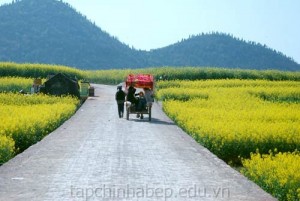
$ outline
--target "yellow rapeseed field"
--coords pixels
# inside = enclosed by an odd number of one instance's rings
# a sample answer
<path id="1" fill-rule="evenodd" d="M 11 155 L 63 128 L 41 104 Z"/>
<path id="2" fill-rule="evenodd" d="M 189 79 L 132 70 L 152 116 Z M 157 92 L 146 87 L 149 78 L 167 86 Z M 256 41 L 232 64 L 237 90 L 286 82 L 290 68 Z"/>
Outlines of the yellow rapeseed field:
<path id="1" fill-rule="evenodd" d="M 73 114 L 76 110 L 79 104 L 79 100 L 71 97 L 55 97 L 44 95 L 26 95 L 10 93 L 0 93 L 0 140 L 0 164 L 10 159 L 15 154 L 24 150 L 31 145 L 42 139 L 43 137 L 56 128 Z"/>
<path id="2" fill-rule="evenodd" d="M 293 201 L 300 201 L 300 152 L 294 152 L 292 153 L 279 153 L 275 154 L 271 153 L 268 155 L 262 155 L 258 153 L 251 154 L 251 159 L 243 160 L 243 166 L 242 173 L 252 180 L 258 184 L 264 189 L 269 192 L 276 197 L 281 201 L 286 201 L 284 200 Z"/>
<path id="3" fill-rule="evenodd" d="M 294 150 L 300 150 L 300 82 L 292 81 L 239 80 L 217 80 L 195 81 L 182 81 L 178 80 L 173 82 L 163 81 L 157 83 L 158 90 L 156 94 L 157 98 L 164 100 L 163 105 L 164 111 L 180 126 L 185 130 L 199 142 L 225 161 L 234 164 L 241 164 L 241 159 L 244 166 L 243 173 L 262 187 L 280 200 L 299 200 L 300 190 L 300 177 L 299 173 L 300 165 L 300 159 L 299 152 Z M 267 155 L 271 150 L 275 150 L 280 153 L 274 156 L 273 154 Z M 259 154 L 250 154 L 258 152 L 264 154 L 263 156 Z"/>
<path id="4" fill-rule="evenodd" d="M 16 92 L 22 90 L 22 89 L 26 91 L 30 91 L 30 89 L 33 83 L 33 79 L 17 77 L 0 77 L 0 92 Z"/>
<path id="5" fill-rule="evenodd" d="M 165 112 L 198 141 L 227 162 L 238 162 L 240 156 L 245 157 L 249 157 L 250 153 L 259 149 L 261 153 L 265 153 L 276 148 L 280 151 L 293 151 L 300 148 L 300 82 L 286 81 L 281 82 L 246 80 L 210 80 L 206 81 L 180 81 L 170 82 L 170 88 L 167 87 L 168 82 L 160 82 L 157 84 L 160 89 L 157 93 L 157 98 L 165 99 L 163 106 Z"/>

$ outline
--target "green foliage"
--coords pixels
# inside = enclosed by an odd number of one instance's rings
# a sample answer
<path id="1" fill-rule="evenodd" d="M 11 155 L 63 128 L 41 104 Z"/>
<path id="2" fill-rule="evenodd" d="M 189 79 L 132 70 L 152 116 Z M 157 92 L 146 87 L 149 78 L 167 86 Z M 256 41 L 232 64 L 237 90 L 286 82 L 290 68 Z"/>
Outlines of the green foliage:
<path id="1" fill-rule="evenodd" d="M 31 86 L 32 86 L 33 81 L 34 80 L 29 78 L 13 77 L 0 77 L 0 92 L 17 92 L 21 90 L 29 91 Z"/>
<path id="2" fill-rule="evenodd" d="M 84 76 L 84 71 L 78 70 L 78 69 L 65 66 L 52 65 L 44 64 L 22 64 L 7 62 L 4 62 L 0 63 L 0 77 L 16 77 L 37 78 L 46 78 L 49 74 L 64 73 L 69 75 L 73 77 L 77 77 L 78 79 L 82 79 Z"/>
<path id="3" fill-rule="evenodd" d="M 291 80 L 300 81 L 300 72 L 288 72 L 272 70 L 253 70 L 231 69 L 222 68 L 200 67 L 161 67 L 159 68 L 130 69 L 116 70 L 109 70 L 87 71 L 87 78 L 93 82 L 97 83 L 112 84 L 117 84 L 124 81 L 125 77 L 130 73 L 149 73 L 154 75 L 157 81 L 162 80 L 195 80 L 218 79 L 249 79 L 276 80 Z"/>
<path id="4" fill-rule="evenodd" d="M 280 92 L 282 93 L 275 91 L 277 92 L 269 92 L 261 91 L 255 94 L 257 96 L 264 100 L 270 101 L 273 102 L 280 102 L 285 103 L 283 102 L 290 103 L 300 103 L 300 93 L 295 90 L 293 91 L 285 91 L 285 93 Z"/>
<path id="5" fill-rule="evenodd" d="M 40 78 L 46 78 L 48 74 L 63 73 L 67 74 L 73 77 L 77 77 L 79 79 L 84 79 L 94 83 L 109 84 L 118 84 L 124 81 L 127 75 L 131 73 L 137 74 L 138 73 L 148 73 L 153 74 L 156 80 L 195 80 L 218 79 L 249 79 L 276 80 L 289 80 L 300 81 L 300 72 L 292 72 L 272 70 L 254 70 L 232 69 L 221 68 L 203 67 L 167 67 L 136 69 L 123 69 L 101 70 L 93 71 L 81 70 L 65 66 L 61 66 L 41 64 L 28 64 L 6 63 L 0 63 L 0 77 L 10 76 L 13 77 Z M 175 85 L 176 81 L 171 83 Z M 162 83 L 159 87 L 163 87 Z M 1 82 L 0 84 L 0 90 L 1 88 Z"/>
<path id="6" fill-rule="evenodd" d="M 13 139 L 9 137 L 5 136 L 2 136 L 0 132 L 0 165 L 4 163 L 14 156 L 15 150 L 15 144 Z"/>

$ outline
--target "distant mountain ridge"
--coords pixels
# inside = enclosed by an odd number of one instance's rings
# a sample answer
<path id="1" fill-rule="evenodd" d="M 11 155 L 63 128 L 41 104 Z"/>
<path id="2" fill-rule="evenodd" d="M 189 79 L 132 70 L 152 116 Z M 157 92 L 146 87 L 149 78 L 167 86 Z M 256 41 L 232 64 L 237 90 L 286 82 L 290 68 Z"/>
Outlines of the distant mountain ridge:
<path id="1" fill-rule="evenodd" d="M 266 69 L 293 70 L 300 70 L 300 65 L 291 59 L 281 53 L 271 49 L 266 46 L 253 42 L 248 42 L 236 38 L 227 34 L 221 33 L 213 33 L 211 34 L 203 34 L 191 37 L 175 44 L 162 48 L 153 51 L 153 54 L 157 57 L 165 58 L 162 60 L 156 59 L 152 62 L 158 61 L 162 61 L 171 66 L 196 66 L 200 64 L 207 66 L 243 68 L 252 69 L 253 68 L 261 70 Z M 159 66 L 165 63 L 155 63 Z"/>
<path id="2" fill-rule="evenodd" d="M 232 36 L 223 33 L 201 34 L 185 39 L 180 42 L 161 48 L 149 51 L 136 50 L 121 42 L 102 30 L 84 16 L 79 13 L 68 4 L 61 1 L 53 0 L 17 0 L 12 3 L 0 7 L 0 61 L 5 61 L 39 63 L 57 64 L 70 66 L 85 69 L 135 68 L 159 66 L 203 66 L 236 68 L 259 69 L 272 69 L 298 71 L 300 70 L 300 65 L 281 53 L 275 51 L 262 45 L 237 39 Z"/>

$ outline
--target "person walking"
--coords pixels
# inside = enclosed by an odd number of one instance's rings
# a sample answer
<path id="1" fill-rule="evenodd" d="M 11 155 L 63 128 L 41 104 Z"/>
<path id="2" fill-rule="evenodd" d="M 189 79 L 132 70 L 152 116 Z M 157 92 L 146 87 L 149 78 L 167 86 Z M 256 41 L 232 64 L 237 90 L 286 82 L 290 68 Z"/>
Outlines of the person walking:
<path id="1" fill-rule="evenodd" d="M 117 89 L 116 96 L 115 94 L 115 99 L 117 102 L 118 108 L 118 112 L 119 118 L 122 118 L 124 113 L 124 104 L 126 95 L 124 91 L 122 90 L 122 86 L 118 86 Z"/>

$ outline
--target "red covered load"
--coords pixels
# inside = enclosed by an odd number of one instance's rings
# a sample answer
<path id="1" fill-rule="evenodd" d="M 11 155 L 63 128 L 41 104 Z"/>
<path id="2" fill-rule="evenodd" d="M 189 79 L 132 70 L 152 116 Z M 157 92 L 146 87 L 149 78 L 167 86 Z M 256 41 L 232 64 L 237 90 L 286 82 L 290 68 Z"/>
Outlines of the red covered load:
<path id="1" fill-rule="evenodd" d="M 126 88 L 132 85 L 133 87 L 140 88 L 149 88 L 153 90 L 154 84 L 154 80 L 153 75 L 149 74 L 139 74 L 135 75 L 133 74 L 129 74 L 126 79 Z"/>

